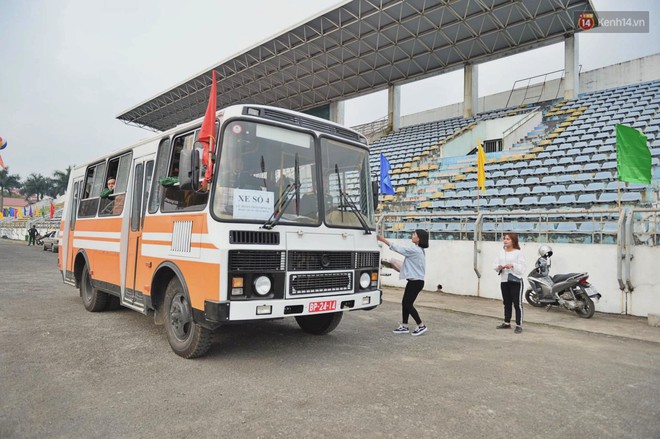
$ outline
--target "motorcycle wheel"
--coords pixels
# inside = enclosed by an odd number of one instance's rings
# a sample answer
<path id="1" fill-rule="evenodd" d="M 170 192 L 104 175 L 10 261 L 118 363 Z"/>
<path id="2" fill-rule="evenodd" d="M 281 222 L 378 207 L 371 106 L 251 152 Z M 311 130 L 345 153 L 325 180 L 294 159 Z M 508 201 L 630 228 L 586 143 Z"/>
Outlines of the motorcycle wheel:
<path id="1" fill-rule="evenodd" d="M 532 290 L 533 289 L 528 289 L 525 293 L 525 298 L 528 303 L 529 304 L 534 307 L 543 307 L 546 306 L 539 301 L 537 293 Z"/>
<path id="2" fill-rule="evenodd" d="M 584 295 L 579 299 L 584 303 L 584 307 L 580 309 L 576 309 L 575 311 L 578 316 L 586 319 L 590 318 L 594 315 L 595 311 L 595 306 L 593 302 L 590 297 Z"/>

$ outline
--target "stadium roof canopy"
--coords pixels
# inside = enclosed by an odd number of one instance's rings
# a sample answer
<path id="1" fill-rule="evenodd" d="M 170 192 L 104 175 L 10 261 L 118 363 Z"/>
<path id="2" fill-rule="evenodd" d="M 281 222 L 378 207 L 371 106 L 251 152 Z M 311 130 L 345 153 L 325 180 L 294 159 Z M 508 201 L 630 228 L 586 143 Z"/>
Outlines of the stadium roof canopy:
<path id="1" fill-rule="evenodd" d="M 566 36 L 579 31 L 578 16 L 582 13 L 596 13 L 588 0 L 352 0 L 319 15 L 206 70 L 162 93 L 120 114 L 117 118 L 130 124 L 157 130 L 165 130 L 203 115 L 207 105 L 212 70 L 216 70 L 218 78 L 218 105 L 222 107 L 242 103 L 266 104 L 301 111 L 348 98 L 461 68 L 467 63 L 478 63 L 559 42 Z"/>

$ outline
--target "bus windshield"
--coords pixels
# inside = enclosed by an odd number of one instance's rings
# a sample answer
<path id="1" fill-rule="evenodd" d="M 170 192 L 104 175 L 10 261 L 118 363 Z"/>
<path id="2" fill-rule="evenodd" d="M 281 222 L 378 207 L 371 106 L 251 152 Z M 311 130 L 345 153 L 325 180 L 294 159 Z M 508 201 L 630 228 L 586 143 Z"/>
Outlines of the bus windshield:
<path id="1" fill-rule="evenodd" d="M 250 121 L 239 120 L 228 123 L 221 136 L 222 146 L 219 152 L 219 166 L 215 181 L 213 208 L 214 216 L 221 220 L 265 223 L 277 215 L 279 224 L 295 224 L 317 226 L 325 219 L 331 226 L 362 227 L 355 213 L 346 209 L 339 191 L 337 175 L 340 177 L 344 192 L 351 196 L 371 227 L 373 221 L 368 170 L 368 151 L 332 140 L 320 139 L 324 159 L 322 167 L 318 162 L 316 138 L 312 134 Z M 330 217 L 331 209 L 341 213 Z"/>

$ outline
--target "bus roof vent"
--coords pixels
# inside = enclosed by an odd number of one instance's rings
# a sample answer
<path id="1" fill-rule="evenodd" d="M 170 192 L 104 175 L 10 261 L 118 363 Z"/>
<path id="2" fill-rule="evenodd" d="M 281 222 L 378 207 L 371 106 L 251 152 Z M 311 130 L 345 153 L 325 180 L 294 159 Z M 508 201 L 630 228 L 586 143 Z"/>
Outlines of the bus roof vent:
<path id="1" fill-rule="evenodd" d="M 279 232 L 265 231 L 255 231 L 235 230 L 231 230 L 229 236 L 230 244 L 242 244 L 265 245 L 279 245 L 280 241 L 280 236 Z"/>

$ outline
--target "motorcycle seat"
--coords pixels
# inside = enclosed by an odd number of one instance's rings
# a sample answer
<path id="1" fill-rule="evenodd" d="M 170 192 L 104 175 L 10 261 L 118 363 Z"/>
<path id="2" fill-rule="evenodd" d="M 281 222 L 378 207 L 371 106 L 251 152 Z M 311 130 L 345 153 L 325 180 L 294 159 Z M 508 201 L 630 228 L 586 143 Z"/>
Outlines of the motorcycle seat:
<path id="1" fill-rule="evenodd" d="M 570 273 L 566 274 L 559 274 L 552 276 L 552 279 L 554 283 L 558 283 L 566 280 L 575 276 L 579 275 L 581 273 Z"/>

